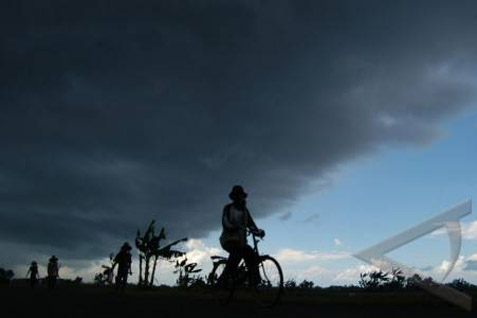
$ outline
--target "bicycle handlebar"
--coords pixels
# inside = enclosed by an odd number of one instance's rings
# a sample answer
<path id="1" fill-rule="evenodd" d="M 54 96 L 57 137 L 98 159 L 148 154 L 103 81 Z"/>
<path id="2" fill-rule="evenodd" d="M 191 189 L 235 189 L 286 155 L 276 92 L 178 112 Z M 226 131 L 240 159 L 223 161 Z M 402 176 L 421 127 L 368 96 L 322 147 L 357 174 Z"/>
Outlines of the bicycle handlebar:
<path id="1" fill-rule="evenodd" d="M 253 231 L 247 228 L 246 230 L 246 234 L 248 235 L 252 235 L 256 238 L 259 237 L 257 238 L 263 239 L 263 238 L 265 235 L 264 231 L 262 230 L 257 231 Z M 260 235 L 260 232 L 264 234 L 262 235 Z"/>

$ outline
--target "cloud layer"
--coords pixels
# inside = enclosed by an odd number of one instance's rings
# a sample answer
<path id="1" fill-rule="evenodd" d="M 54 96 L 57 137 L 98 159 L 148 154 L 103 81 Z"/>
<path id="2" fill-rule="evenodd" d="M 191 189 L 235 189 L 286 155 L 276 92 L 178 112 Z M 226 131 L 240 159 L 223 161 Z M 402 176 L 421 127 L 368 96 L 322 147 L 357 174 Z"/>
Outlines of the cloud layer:
<path id="1" fill-rule="evenodd" d="M 166 226 L 171 236 L 203 237 L 211 230 L 219 228 L 221 209 L 233 184 L 240 183 L 249 191 L 255 217 L 265 216 L 291 203 L 314 181 L 338 164 L 375 150 L 383 145 L 423 145 L 440 136 L 440 121 L 458 113 L 476 97 L 474 68 L 477 32 L 476 6 L 474 1 L 463 1 L 459 6 L 437 1 L 432 3 L 432 11 L 424 1 L 196 1 L 142 1 L 133 2 L 52 1 L 46 6 L 35 1 L 21 1 L 0 5 L 1 37 L 0 74 L 0 241 L 10 244 L 24 244 L 34 249 L 43 248 L 60 249 L 71 257 L 92 258 L 109 254 L 112 242 L 134 237 L 135 229 L 153 218 Z"/>

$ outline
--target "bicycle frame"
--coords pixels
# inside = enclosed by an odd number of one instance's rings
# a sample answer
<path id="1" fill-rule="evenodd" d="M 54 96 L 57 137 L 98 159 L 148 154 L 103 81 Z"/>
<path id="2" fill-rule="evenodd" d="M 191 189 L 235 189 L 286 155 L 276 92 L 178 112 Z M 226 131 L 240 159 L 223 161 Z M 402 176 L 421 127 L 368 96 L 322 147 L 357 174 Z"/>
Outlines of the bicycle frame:
<path id="1" fill-rule="evenodd" d="M 252 235 L 253 245 L 253 251 L 256 256 L 258 269 L 259 273 L 258 282 L 251 282 L 250 272 L 244 259 L 241 259 L 236 269 L 232 275 L 231 280 L 228 280 L 228 287 L 224 287 L 227 291 L 225 295 L 219 293 L 218 300 L 224 304 L 228 303 L 232 298 L 236 290 L 241 287 L 252 288 L 254 297 L 259 304 L 264 307 L 273 307 L 278 301 L 283 289 L 283 275 L 279 263 L 272 257 L 268 255 L 260 255 L 258 247 L 261 237 L 257 236 L 252 232 L 247 229 L 246 235 Z M 221 256 L 211 256 L 213 264 L 213 268 L 209 276 L 209 281 L 213 285 L 221 274 L 217 274 L 216 271 L 219 267 L 223 270 L 227 264 L 228 258 Z M 275 266 L 278 282 L 275 279 L 275 283 L 270 282 L 274 279 L 273 273 L 271 277 L 268 269 L 268 265 Z"/>
<path id="2" fill-rule="evenodd" d="M 253 249 L 255 253 L 257 258 L 266 256 L 270 256 L 268 254 L 260 255 L 259 252 L 258 247 L 258 243 L 260 240 L 256 235 L 249 230 L 247 228 L 247 236 L 251 235 L 253 240 Z M 226 257 L 218 255 L 214 255 L 210 257 L 212 260 L 213 264 L 217 263 L 223 260 L 227 260 L 229 258 L 227 257 Z M 242 264 L 243 260 L 242 260 L 240 264 Z"/>

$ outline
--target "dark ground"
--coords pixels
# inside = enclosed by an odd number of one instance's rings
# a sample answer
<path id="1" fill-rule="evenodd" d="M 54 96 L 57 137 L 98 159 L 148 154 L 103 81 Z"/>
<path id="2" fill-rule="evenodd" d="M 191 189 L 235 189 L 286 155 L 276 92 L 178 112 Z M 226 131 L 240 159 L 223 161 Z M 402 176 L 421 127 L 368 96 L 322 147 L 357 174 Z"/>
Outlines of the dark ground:
<path id="1" fill-rule="evenodd" d="M 205 290 L 182 290 L 167 288 L 150 291 L 141 291 L 133 288 L 122 293 L 109 289 L 83 285 L 81 286 L 59 286 L 54 290 L 48 290 L 43 287 L 33 290 L 26 287 L 0 287 L 1 317 L 80 317 L 84 318 L 103 317 L 213 317 L 317 317 L 402 317 L 406 318 L 417 317 L 476 317 L 476 310 L 470 313 L 440 300 L 423 292 L 375 293 L 356 293 L 319 291 L 301 292 L 287 292 L 279 305 L 272 309 L 259 308 L 253 300 L 240 297 L 228 306 L 220 306 Z M 477 293 L 473 292 L 475 309 Z"/>

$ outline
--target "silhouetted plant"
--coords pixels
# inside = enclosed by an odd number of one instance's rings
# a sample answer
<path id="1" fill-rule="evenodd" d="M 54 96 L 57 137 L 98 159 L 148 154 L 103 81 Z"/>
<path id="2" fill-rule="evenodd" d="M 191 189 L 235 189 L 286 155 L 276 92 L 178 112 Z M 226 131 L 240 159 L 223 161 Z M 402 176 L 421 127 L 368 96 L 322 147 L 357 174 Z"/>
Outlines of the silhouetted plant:
<path id="1" fill-rule="evenodd" d="M 187 258 L 184 258 L 181 262 L 177 261 L 175 266 L 176 270 L 174 272 L 175 274 L 179 273 L 179 276 L 176 282 L 179 287 L 187 287 L 192 286 L 195 284 L 201 284 L 197 281 L 201 281 L 202 279 L 200 276 L 196 278 L 194 274 L 196 274 L 203 270 L 197 268 L 197 263 L 187 263 Z M 205 281 L 204 284 L 205 286 Z"/>
<path id="2" fill-rule="evenodd" d="M 110 264 L 108 265 L 102 265 L 103 271 L 99 273 L 96 274 L 94 278 L 94 283 L 101 286 L 108 285 L 113 285 L 114 277 L 113 267 L 115 255 L 114 253 L 111 253 L 109 257 Z"/>
<path id="3" fill-rule="evenodd" d="M 392 290 L 408 288 L 409 289 L 413 289 L 418 288 L 420 283 L 423 282 L 431 283 L 434 281 L 429 277 L 424 279 L 418 274 L 414 274 L 413 276 L 406 278 L 403 273 L 401 269 L 397 268 L 393 268 L 391 273 L 384 272 L 380 270 L 360 274 L 359 287 L 366 289 L 392 289 Z"/>
<path id="4" fill-rule="evenodd" d="M 423 281 L 423 279 L 419 274 L 415 274 L 412 276 L 407 278 L 406 281 L 406 288 L 411 289 L 415 289 L 419 287 L 419 283 Z"/>
<path id="5" fill-rule="evenodd" d="M 382 286 L 389 282 L 390 278 L 388 277 L 388 273 L 384 272 L 380 270 L 376 270 L 366 273 L 361 273 L 359 283 L 360 287 L 364 288 L 365 289 L 377 289 L 377 288 Z"/>
<path id="6" fill-rule="evenodd" d="M 390 280 L 382 284 L 384 288 L 395 289 L 403 289 L 406 285 L 406 279 L 401 269 L 397 268 L 393 268 L 390 274 L 387 275 L 392 276 Z"/>
<path id="7" fill-rule="evenodd" d="M 104 285 L 104 277 L 103 273 L 96 273 L 93 279 L 94 284 L 100 286 Z"/>
<path id="8" fill-rule="evenodd" d="M 464 279 L 462 278 L 458 278 L 460 279 L 455 279 L 451 282 L 447 284 L 446 285 L 451 287 L 462 291 L 472 289 L 472 288 L 476 288 L 477 286 L 474 285 L 468 282 Z"/>
<path id="9" fill-rule="evenodd" d="M 314 287 L 314 283 L 311 281 L 309 281 L 305 279 L 305 280 L 302 281 L 298 286 L 299 288 L 304 289 L 312 289 Z"/>
<path id="10" fill-rule="evenodd" d="M 187 240 L 187 237 L 173 242 L 161 248 L 160 245 L 160 241 L 166 239 L 164 227 L 161 230 L 158 236 L 155 235 L 155 220 L 152 220 L 143 237 L 140 232 L 138 228 L 135 243 L 139 251 L 139 285 L 145 287 L 152 287 L 153 285 L 158 259 L 163 258 L 169 260 L 172 258 L 183 256 L 185 253 L 181 251 L 171 249 L 171 247 Z M 151 260 L 153 260 L 152 268 L 152 272 L 150 275 L 151 265 Z"/>
<path id="11" fill-rule="evenodd" d="M 288 279 L 284 284 L 284 287 L 288 289 L 292 289 L 297 288 L 297 284 L 295 280 L 291 278 L 292 279 Z"/>
<path id="12" fill-rule="evenodd" d="M 9 284 L 14 276 L 14 274 L 13 270 L 6 270 L 2 268 L 0 268 L 0 284 Z"/>
<path id="13" fill-rule="evenodd" d="M 202 288 L 207 287 L 207 276 L 201 277 L 203 276 L 197 276 L 190 282 L 189 287 L 198 288 Z"/>

